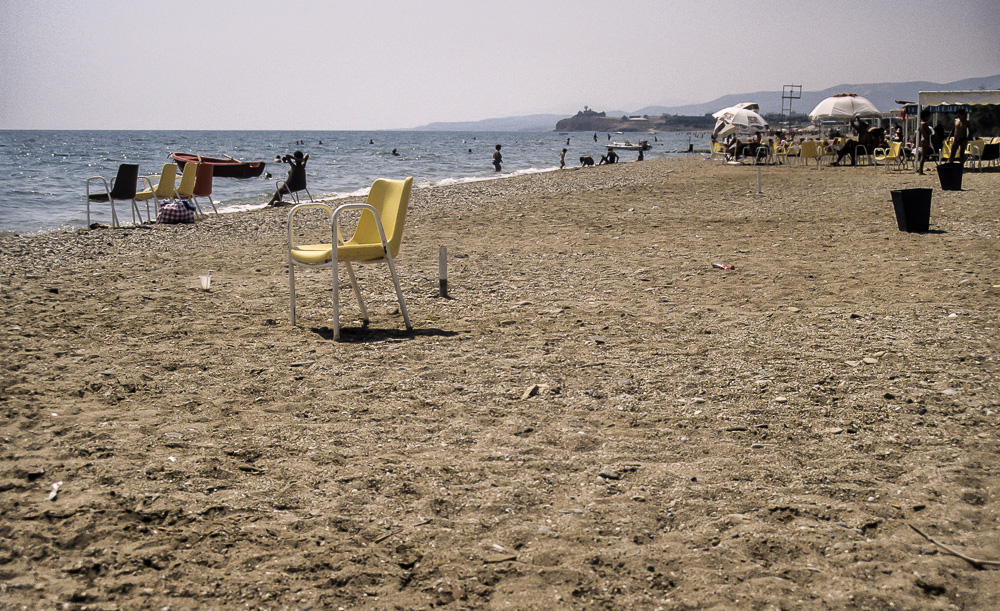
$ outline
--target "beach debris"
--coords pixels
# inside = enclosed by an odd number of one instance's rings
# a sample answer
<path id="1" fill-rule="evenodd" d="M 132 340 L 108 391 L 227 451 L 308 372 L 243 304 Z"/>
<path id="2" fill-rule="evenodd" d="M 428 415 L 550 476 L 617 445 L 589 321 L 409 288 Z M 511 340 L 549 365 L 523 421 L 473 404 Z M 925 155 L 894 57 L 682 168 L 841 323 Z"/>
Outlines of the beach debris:
<path id="1" fill-rule="evenodd" d="M 211 276 L 212 270 L 208 270 L 208 274 L 199 276 L 199 281 L 201 289 L 206 292 L 210 291 L 211 285 Z"/>
<path id="2" fill-rule="evenodd" d="M 309 366 L 315 363 L 317 361 L 313 360 L 308 360 L 310 361 L 304 361 L 294 362 L 290 364 L 290 367 L 304 367 Z"/>
<path id="3" fill-rule="evenodd" d="M 951 547 L 939 542 L 923 532 L 918 528 L 912 524 L 907 525 L 918 534 L 930 542 L 939 547 L 948 553 L 957 557 L 971 564 L 974 568 L 982 570 L 991 567 L 1000 567 L 1000 561 L 980 559 L 968 556 Z"/>
<path id="4" fill-rule="evenodd" d="M 712 266 L 714 268 L 724 270 L 734 270 L 735 268 L 734 266 L 729 264 L 725 264 L 713 263 Z"/>
<path id="5" fill-rule="evenodd" d="M 765 447 L 764 444 L 759 443 L 755 443 L 750 446 L 752 450 L 753 449 L 762 449 Z"/>
<path id="6" fill-rule="evenodd" d="M 62 480 L 51 485 L 51 489 L 47 497 L 47 501 L 51 501 L 55 500 L 63 484 Z"/>
<path id="7" fill-rule="evenodd" d="M 598 476 L 604 479 L 609 480 L 621 480 L 621 474 L 617 471 L 610 469 L 602 469 L 598 474 Z"/>
<path id="8" fill-rule="evenodd" d="M 521 400 L 526 400 L 531 397 L 549 392 L 550 387 L 546 384 L 539 384 L 535 383 L 528 387 L 521 396 Z"/>

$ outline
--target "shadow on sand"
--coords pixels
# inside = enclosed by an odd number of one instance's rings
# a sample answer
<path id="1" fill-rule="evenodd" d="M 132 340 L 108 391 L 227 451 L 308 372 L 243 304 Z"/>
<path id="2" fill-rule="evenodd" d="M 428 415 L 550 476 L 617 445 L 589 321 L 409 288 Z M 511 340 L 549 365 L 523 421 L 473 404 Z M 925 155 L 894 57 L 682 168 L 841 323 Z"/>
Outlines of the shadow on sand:
<path id="1" fill-rule="evenodd" d="M 450 331 L 434 328 L 408 330 L 404 329 L 375 329 L 368 327 L 342 327 L 340 331 L 340 342 L 347 343 L 373 343 L 393 340 L 412 339 L 418 337 L 454 337 L 460 333 L 454 331 Z M 333 340 L 333 329 L 328 327 L 321 327 L 310 329 L 324 339 Z"/>

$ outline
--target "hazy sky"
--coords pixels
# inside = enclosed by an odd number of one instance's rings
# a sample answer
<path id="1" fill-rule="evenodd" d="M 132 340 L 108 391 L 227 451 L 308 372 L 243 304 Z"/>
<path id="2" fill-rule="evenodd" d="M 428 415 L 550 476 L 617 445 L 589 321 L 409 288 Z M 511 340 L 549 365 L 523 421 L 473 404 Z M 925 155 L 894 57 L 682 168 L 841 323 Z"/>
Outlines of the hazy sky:
<path id="1" fill-rule="evenodd" d="M 725 94 L 779 89 L 785 84 L 801 84 L 807 92 L 846 83 L 923 80 L 945 82 L 1000 73 L 1000 2 L 996 0 L 790 0 L 722 1 L 626 0 L 466 0 L 306 0 L 294 1 L 0 0 L 0 129 L 388 129 L 413 127 L 436 121 L 462 121 L 540 113 L 572 114 L 586 105 L 596 110 L 634 110 L 648 105 L 705 102 Z"/>

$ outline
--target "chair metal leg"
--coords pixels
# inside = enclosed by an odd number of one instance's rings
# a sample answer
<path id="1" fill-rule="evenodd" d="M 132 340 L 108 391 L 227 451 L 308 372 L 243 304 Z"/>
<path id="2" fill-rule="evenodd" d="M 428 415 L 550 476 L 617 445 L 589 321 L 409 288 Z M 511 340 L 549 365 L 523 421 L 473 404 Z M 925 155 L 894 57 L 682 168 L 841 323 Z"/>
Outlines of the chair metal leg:
<path id="1" fill-rule="evenodd" d="M 409 319 L 404 297 L 402 293 L 400 284 L 395 269 L 391 254 L 386 253 L 386 259 L 394 284 L 401 311 L 404 318 L 404 322 L 408 330 L 412 330 L 412 326 Z"/>
<path id="2" fill-rule="evenodd" d="M 132 224 L 141 224 L 141 211 L 138 207 L 136 200 L 132 198 L 131 202 L 133 210 L 133 214 L 138 216 L 138 223 L 134 220 Z M 147 207 L 147 217 L 148 215 L 148 205 Z"/>
<path id="3" fill-rule="evenodd" d="M 339 263 L 335 260 L 332 266 L 333 280 L 333 338 L 336 342 L 340 340 L 339 313 Z"/>
<path id="4" fill-rule="evenodd" d="M 363 319 L 363 322 L 366 326 L 370 321 L 366 306 L 361 294 L 352 265 L 350 261 L 345 261 L 351 283 L 357 300 L 359 304 Z"/>
<path id="5" fill-rule="evenodd" d="M 288 272 L 289 274 L 290 308 L 290 312 L 291 322 L 293 326 L 296 325 L 296 315 L 295 292 L 294 264 L 290 259 Z"/>

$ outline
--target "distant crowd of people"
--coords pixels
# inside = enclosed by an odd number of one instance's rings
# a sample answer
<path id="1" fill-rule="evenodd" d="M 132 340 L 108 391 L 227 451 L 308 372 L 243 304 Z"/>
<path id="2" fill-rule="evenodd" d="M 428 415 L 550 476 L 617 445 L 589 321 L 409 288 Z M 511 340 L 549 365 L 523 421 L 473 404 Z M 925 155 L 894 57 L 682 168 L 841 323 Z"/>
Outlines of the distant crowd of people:
<path id="1" fill-rule="evenodd" d="M 837 129 L 822 137 L 800 136 L 796 138 L 780 130 L 770 131 L 766 140 L 762 132 L 757 131 L 745 143 L 736 135 L 730 135 L 719 142 L 714 132 L 711 137 L 712 147 L 721 144 L 726 158 L 735 160 L 744 157 L 753 157 L 761 150 L 772 150 L 775 146 L 791 151 L 794 144 L 801 146 L 804 142 L 817 141 L 824 154 L 837 157 L 830 165 L 837 166 L 849 157 L 851 167 L 856 165 L 859 155 L 872 153 L 877 149 L 889 147 L 891 143 L 901 143 L 900 153 L 909 159 L 918 158 L 918 173 L 923 174 L 924 162 L 936 156 L 943 161 L 965 163 L 967 143 L 972 139 L 967 112 L 960 108 L 949 133 L 941 123 L 931 129 L 929 109 L 923 109 L 917 133 L 905 138 L 902 127 L 898 125 L 889 133 L 883 128 L 871 128 L 866 121 L 857 118 L 849 122 L 853 135 L 844 135 Z M 948 158 L 941 157 L 945 141 L 951 143 Z"/>

